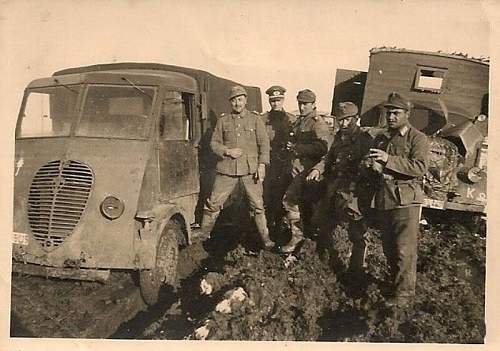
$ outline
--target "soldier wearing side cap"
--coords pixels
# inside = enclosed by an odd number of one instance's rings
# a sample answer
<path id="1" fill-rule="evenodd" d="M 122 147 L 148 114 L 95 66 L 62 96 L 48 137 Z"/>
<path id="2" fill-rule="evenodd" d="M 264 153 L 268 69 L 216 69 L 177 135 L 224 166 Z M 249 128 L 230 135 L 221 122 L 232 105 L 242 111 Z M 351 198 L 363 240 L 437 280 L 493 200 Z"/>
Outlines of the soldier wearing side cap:
<path id="1" fill-rule="evenodd" d="M 293 179 L 284 195 L 283 202 L 289 227 L 291 231 L 292 236 L 288 244 L 282 247 L 282 252 L 289 253 L 293 252 L 304 237 L 304 224 L 308 224 L 312 210 L 314 199 L 310 198 L 311 193 L 306 178 L 313 166 L 320 161 L 323 156 L 327 153 L 330 130 L 327 124 L 321 116 L 317 114 L 316 107 L 316 95 L 309 88 L 298 92 L 297 98 L 300 115 L 293 127 L 293 140 L 287 143 L 287 149 L 292 153 L 291 168 L 291 172 Z"/>
<path id="2" fill-rule="evenodd" d="M 361 201 L 363 197 L 359 198 L 360 186 L 360 162 L 368 152 L 372 140 L 370 136 L 361 130 L 357 123 L 359 119 L 357 106 L 351 102 L 342 102 L 337 105 L 336 118 L 339 125 L 339 129 L 327 154 L 320 162 L 313 167 L 306 180 L 320 181 L 322 175 L 326 184 L 326 191 L 319 204 L 314 216 L 314 222 L 319 226 L 319 236 L 318 249 L 323 260 L 327 262 L 332 259 L 335 269 L 339 269 L 338 256 L 331 239 L 332 231 L 339 222 L 344 221 L 348 223 L 348 232 L 352 247 L 349 266 L 349 271 L 359 275 L 364 270 L 365 264 L 367 227 L 364 217 L 366 208 L 370 205 Z"/>
<path id="3" fill-rule="evenodd" d="M 240 86 L 235 86 L 230 89 L 229 99 L 232 108 L 232 112 L 219 118 L 213 133 L 210 144 L 212 150 L 218 157 L 216 168 L 216 175 L 212 192 L 205 205 L 201 227 L 201 231 L 208 237 L 214 226 L 224 203 L 236 186 L 240 185 L 245 193 L 253 216 L 264 247 L 267 251 L 275 245 L 270 239 L 264 210 L 262 181 L 265 177 L 265 168 L 269 161 L 270 144 L 265 126 L 259 115 L 246 109 L 247 94 L 244 88 Z"/>
<path id="4" fill-rule="evenodd" d="M 264 199 L 269 227 L 273 229 L 272 232 L 276 234 L 281 230 L 280 226 L 285 216 L 285 214 L 282 204 L 282 200 L 286 190 L 292 178 L 290 171 L 290 153 L 286 148 L 286 144 L 289 140 L 293 124 L 296 120 L 296 116 L 285 111 L 283 107 L 286 89 L 278 85 L 274 85 L 267 89 L 266 93 L 269 97 L 270 111 L 263 113 L 262 118 L 269 136 L 271 149 L 270 156 L 270 162 L 264 182 Z"/>
<path id="5" fill-rule="evenodd" d="M 428 163 L 429 146 L 427 136 L 409 124 L 409 118 L 412 104 L 398 93 L 392 92 L 385 103 L 387 129 L 376 137 L 374 141 L 374 147 L 370 149 L 368 156 L 373 160 L 380 174 L 378 185 L 376 189 L 374 203 L 378 216 L 383 222 L 383 248 L 389 265 L 393 287 L 393 294 L 387 301 L 389 306 L 397 308 L 406 308 L 411 307 L 415 295 L 417 252 L 417 242 L 421 205 L 423 201 L 422 178 L 427 171 Z"/>

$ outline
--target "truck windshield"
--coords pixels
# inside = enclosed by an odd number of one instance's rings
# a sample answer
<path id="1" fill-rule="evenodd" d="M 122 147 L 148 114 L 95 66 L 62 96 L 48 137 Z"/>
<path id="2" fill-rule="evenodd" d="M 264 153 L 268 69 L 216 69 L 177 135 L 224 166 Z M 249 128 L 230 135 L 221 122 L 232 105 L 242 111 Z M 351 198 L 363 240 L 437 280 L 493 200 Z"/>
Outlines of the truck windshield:
<path id="1" fill-rule="evenodd" d="M 137 139 L 142 139 L 146 138 L 150 123 L 150 115 L 155 89 L 150 87 L 95 85 L 90 85 L 87 92 L 83 105 L 82 116 L 76 130 L 76 136 L 116 138 Z"/>
<path id="2" fill-rule="evenodd" d="M 64 86 L 59 86 L 39 88 L 33 88 L 28 90 L 24 106 L 21 115 L 20 128 L 18 138 L 43 137 L 69 136 L 72 120 L 74 115 L 79 89 L 79 85 L 66 85 Z"/>

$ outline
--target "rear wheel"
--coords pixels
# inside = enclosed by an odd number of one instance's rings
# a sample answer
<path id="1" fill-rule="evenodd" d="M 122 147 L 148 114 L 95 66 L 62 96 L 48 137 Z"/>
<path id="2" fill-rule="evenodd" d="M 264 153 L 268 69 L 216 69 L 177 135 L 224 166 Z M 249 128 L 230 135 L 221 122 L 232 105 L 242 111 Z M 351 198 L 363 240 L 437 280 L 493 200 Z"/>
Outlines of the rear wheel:
<path id="1" fill-rule="evenodd" d="M 149 305 L 154 305 L 159 301 L 160 292 L 163 287 L 175 285 L 177 278 L 177 268 L 179 252 L 178 243 L 178 239 L 182 234 L 182 228 L 179 222 L 173 220 L 168 223 L 159 240 L 157 246 L 157 250 L 155 267 L 150 270 L 143 270 L 139 272 L 139 279 L 141 294 L 144 301 Z"/>

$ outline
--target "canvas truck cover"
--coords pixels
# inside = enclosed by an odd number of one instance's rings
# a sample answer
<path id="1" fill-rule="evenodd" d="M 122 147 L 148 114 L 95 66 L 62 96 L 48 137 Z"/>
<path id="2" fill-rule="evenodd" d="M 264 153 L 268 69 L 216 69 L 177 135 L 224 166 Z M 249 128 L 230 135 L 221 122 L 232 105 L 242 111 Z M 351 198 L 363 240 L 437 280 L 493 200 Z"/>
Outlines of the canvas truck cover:
<path id="1" fill-rule="evenodd" d="M 205 71 L 172 65 L 153 63 L 143 63 L 129 62 L 127 63 L 105 64 L 100 64 L 66 69 L 55 72 L 54 76 L 92 72 L 120 70 L 166 71 L 177 72 L 192 76 L 198 83 L 200 92 L 206 93 L 208 111 L 208 118 L 211 124 L 215 122 L 218 116 L 222 113 L 230 111 L 230 105 L 228 101 L 228 96 L 229 90 L 232 86 L 242 84 L 227 79 L 218 77 Z M 243 85 L 247 92 L 247 110 L 261 112 L 262 110 L 262 105 L 260 89 L 257 87 Z"/>

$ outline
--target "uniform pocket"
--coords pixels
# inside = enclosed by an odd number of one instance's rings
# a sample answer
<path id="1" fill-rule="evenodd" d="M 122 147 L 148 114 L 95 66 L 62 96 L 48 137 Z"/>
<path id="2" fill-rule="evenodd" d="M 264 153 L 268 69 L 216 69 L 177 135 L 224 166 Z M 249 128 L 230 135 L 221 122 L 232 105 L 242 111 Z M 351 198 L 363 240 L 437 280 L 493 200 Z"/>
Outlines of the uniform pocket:
<path id="1" fill-rule="evenodd" d="M 250 173 L 255 173 L 257 170 L 258 158 L 255 156 L 249 156 L 251 155 L 247 156 L 247 160 Z"/>
<path id="2" fill-rule="evenodd" d="M 401 205 L 403 206 L 415 203 L 416 197 L 415 186 L 412 184 L 407 183 L 397 184 L 397 192 L 400 204 Z"/>

